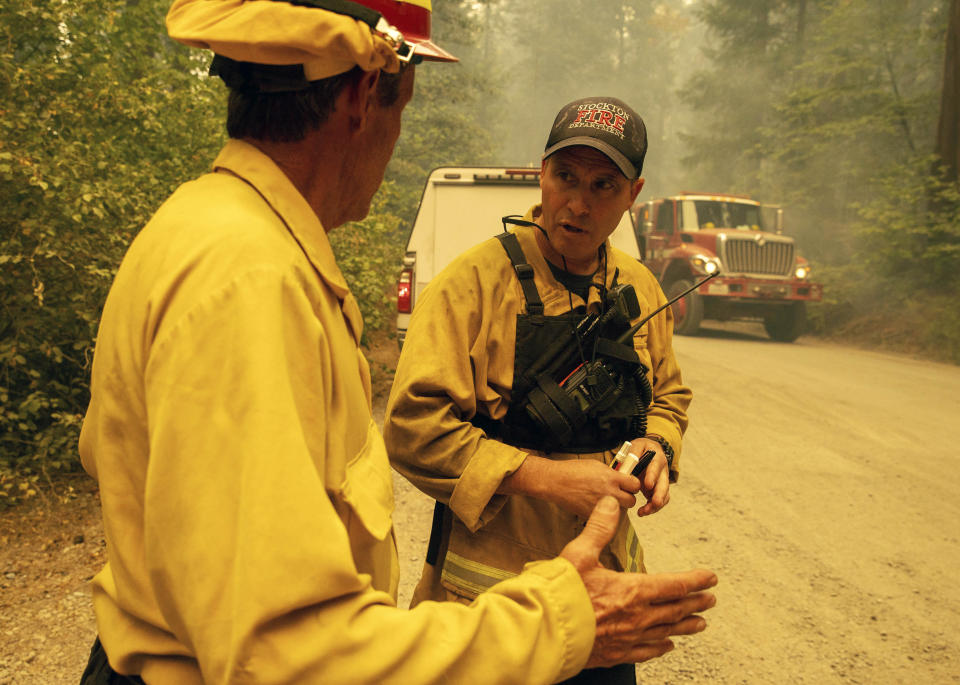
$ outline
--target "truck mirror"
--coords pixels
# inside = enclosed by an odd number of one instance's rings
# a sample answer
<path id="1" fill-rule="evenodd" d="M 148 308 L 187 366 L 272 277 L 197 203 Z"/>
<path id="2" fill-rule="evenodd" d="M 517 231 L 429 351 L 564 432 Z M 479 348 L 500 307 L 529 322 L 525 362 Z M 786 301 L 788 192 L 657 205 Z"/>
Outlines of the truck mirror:
<path id="1" fill-rule="evenodd" d="M 777 208 L 776 212 L 775 221 L 775 229 L 777 234 L 783 234 L 784 225 L 783 227 L 784 220 L 784 213 L 782 208 Z"/>

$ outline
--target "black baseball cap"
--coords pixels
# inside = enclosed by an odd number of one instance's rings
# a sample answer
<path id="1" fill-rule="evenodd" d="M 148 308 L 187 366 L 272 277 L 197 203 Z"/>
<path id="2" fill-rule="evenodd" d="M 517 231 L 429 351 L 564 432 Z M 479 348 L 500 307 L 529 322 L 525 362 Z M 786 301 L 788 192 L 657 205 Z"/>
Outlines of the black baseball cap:
<path id="1" fill-rule="evenodd" d="M 547 141 L 542 160 L 561 149 L 573 146 L 588 146 L 600 151 L 610 158 L 627 178 L 633 180 L 640 176 L 647 147 L 647 138 L 645 125 L 641 117 L 631 108 L 619 99 L 608 97 L 591 97 L 574 101 L 564 106 L 557 115 Z"/>

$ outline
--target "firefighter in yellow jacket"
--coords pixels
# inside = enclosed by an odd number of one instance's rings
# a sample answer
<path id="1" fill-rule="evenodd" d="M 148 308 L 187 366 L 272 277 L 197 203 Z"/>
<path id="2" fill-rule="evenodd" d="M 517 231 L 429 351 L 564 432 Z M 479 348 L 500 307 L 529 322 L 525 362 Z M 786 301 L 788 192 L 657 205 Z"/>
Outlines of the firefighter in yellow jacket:
<path id="1" fill-rule="evenodd" d="M 99 481 L 109 562 L 92 582 L 98 634 L 83 683 L 546 683 L 571 675 L 585 665 L 655 657 L 670 649 L 669 636 L 702 630 L 704 621 L 694 614 L 712 605 L 713 574 L 705 570 L 662 576 L 651 582 L 598 567 L 599 550 L 612 533 L 616 514 L 598 507 L 590 528 L 566 547 L 562 557 L 536 564 L 469 607 L 428 603 L 411 612 L 395 607 L 398 567 L 392 520 L 393 495 L 384 443 L 371 417 L 369 369 L 357 345 L 363 328 L 359 310 L 335 262 L 326 232 L 366 214 L 400 131 L 401 114 L 413 91 L 414 65 L 422 59 L 452 59 L 430 41 L 428 0 L 288 3 L 265 0 L 176 0 L 166 20 L 173 38 L 216 51 L 212 68 L 229 86 L 227 125 L 230 138 L 207 175 L 183 185 L 166 201 L 134 241 L 120 267 L 103 311 L 80 447 L 84 467 Z M 599 607 L 614 601 L 619 611 L 599 616 Z"/>
<path id="2" fill-rule="evenodd" d="M 412 604 L 428 599 L 470 601 L 500 581 L 518 574 L 526 563 L 555 556 L 583 525 L 596 502 L 604 495 L 615 496 L 622 508 L 617 534 L 600 557 L 608 568 L 642 572 L 642 550 L 626 513 L 641 492 L 647 497 L 639 514 L 654 513 L 668 502 L 670 474 L 675 476 L 691 393 L 683 381 L 671 347 L 672 321 L 669 307 L 645 323 L 621 345 L 616 340 L 643 316 L 664 305 L 666 299 L 652 274 L 634 259 L 610 246 L 607 238 L 640 192 L 647 134 L 640 116 L 615 98 L 586 98 L 566 105 L 558 115 L 548 139 L 541 171 L 542 201 L 520 221 L 508 220 L 511 230 L 464 252 L 430 282 L 413 311 L 389 402 L 384 432 L 391 460 L 408 479 L 438 501 L 427 562 Z M 633 455 L 654 457 L 639 477 L 611 469 L 611 460 L 626 440 Z M 635 682 L 632 667 L 604 673 L 602 682 Z M 600 336 L 587 334 L 587 323 L 607 318 L 613 332 Z M 631 314 L 618 314 L 622 299 L 636 295 Z M 584 411 L 584 404 L 598 402 L 596 411 Z"/>

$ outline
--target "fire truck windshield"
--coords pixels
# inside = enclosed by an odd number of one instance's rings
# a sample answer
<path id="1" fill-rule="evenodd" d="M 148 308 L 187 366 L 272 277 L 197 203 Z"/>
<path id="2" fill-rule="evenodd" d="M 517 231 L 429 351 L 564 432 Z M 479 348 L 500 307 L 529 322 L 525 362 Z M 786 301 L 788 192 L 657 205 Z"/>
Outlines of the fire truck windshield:
<path id="1" fill-rule="evenodd" d="M 703 200 L 693 200 L 697 228 L 730 228 L 748 230 L 760 230 L 762 226 L 760 207 L 756 205 L 731 201 Z"/>

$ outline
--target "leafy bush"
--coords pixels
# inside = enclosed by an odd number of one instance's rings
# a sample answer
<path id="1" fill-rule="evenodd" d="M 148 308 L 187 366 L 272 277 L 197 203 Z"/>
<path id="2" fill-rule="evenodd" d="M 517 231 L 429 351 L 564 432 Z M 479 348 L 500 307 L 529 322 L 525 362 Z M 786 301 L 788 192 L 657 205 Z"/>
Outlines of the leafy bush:
<path id="1" fill-rule="evenodd" d="M 386 208 L 395 201 L 396 187 L 392 182 L 385 182 L 374 198 L 370 213 L 364 220 L 340 227 L 330 232 L 330 240 L 340 268 L 353 294 L 357 299 L 363 317 L 365 333 L 369 331 L 389 329 L 395 325 L 395 309 L 392 289 L 395 283 L 405 241 L 400 218 L 390 213 Z"/>
<path id="2" fill-rule="evenodd" d="M 79 0 L 69 3 L 22 3 L 0 0 L 0 206 L 5 207 L 0 226 L 0 503 L 31 494 L 41 474 L 76 468 L 75 445 L 88 397 L 89 366 L 100 311 L 116 267 L 132 237 L 176 183 L 206 168 L 220 143 L 222 89 L 210 79 L 197 78 L 203 65 L 196 56 L 170 42 L 160 30 L 167 3 Z"/>
<path id="3" fill-rule="evenodd" d="M 945 179 L 945 175 L 935 166 L 935 157 L 921 157 L 911 162 L 896 166 L 878 179 L 878 188 L 871 201 L 859 206 L 860 222 L 855 229 L 862 240 L 866 262 L 880 274 L 899 285 L 906 284 L 932 291 L 960 291 L 960 274 L 956 267 L 960 260 L 960 186 Z"/>
<path id="4" fill-rule="evenodd" d="M 854 244 L 850 253 L 856 256 L 844 264 L 819 268 L 817 273 L 825 288 L 824 302 L 811 309 L 811 318 L 821 331 L 870 345 L 907 352 L 956 363 L 960 362 L 960 315 L 955 304 L 960 294 L 960 275 L 955 268 L 960 259 L 960 186 L 946 180 L 929 157 L 920 157 L 908 163 L 894 166 L 875 179 L 875 191 L 870 202 L 856 206 L 859 218 L 853 227 Z"/>

